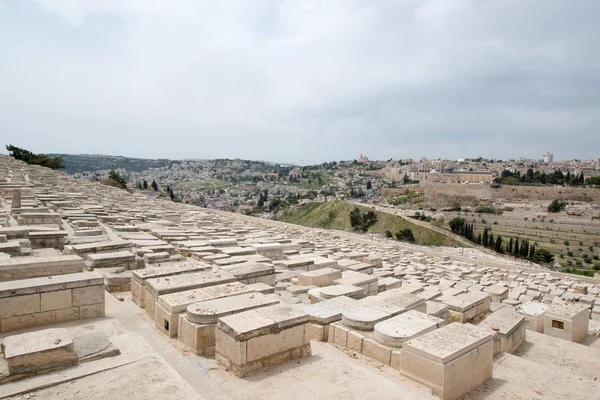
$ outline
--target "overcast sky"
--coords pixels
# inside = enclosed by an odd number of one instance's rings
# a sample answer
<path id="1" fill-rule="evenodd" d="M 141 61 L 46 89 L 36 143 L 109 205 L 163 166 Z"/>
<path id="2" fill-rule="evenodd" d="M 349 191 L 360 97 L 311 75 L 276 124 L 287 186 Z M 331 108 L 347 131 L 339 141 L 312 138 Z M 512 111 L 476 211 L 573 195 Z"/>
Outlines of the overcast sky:
<path id="1" fill-rule="evenodd" d="M 363 152 L 372 159 L 438 157 L 540 158 L 548 150 L 558 159 L 599 157 L 600 149 L 600 0 L 197 0 L 0 0 L 0 145 L 11 143 L 37 152 L 96 153 L 151 158 L 242 158 L 283 162 L 307 163 L 356 158 Z"/>

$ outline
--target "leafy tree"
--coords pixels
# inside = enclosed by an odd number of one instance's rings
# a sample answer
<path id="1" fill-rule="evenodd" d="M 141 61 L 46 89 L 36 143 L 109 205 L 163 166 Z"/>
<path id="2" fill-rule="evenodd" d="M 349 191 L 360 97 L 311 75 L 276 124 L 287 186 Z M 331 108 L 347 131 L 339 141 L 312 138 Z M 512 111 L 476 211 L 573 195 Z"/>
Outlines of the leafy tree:
<path id="1" fill-rule="evenodd" d="M 154 179 L 153 178 L 153 182 L 152 180 L 151 186 L 154 191 L 158 191 L 158 186 Z"/>
<path id="2" fill-rule="evenodd" d="M 349 215 L 350 221 L 352 228 L 357 229 L 362 225 L 362 215 L 358 207 L 355 207 L 354 209 L 350 211 Z"/>
<path id="3" fill-rule="evenodd" d="M 466 221 L 464 218 L 458 217 L 454 217 L 449 223 L 449 225 L 453 233 L 460 234 L 463 232 Z"/>
<path id="4" fill-rule="evenodd" d="M 353 229 L 359 229 L 365 232 L 373 225 L 377 222 L 377 217 L 376 213 L 372 211 L 369 211 L 363 215 L 360 211 L 358 207 L 356 207 L 350 211 L 349 216 L 351 225 Z"/>
<path id="5" fill-rule="evenodd" d="M 142 187 L 143 190 L 147 190 L 148 188 L 148 184 L 146 180 L 143 180 Z"/>
<path id="6" fill-rule="evenodd" d="M 118 188 L 126 189 L 127 187 L 126 181 L 124 177 L 118 172 L 114 170 L 111 170 L 108 175 L 108 180 L 111 184 L 111 186 L 120 187 Z"/>
<path id="7" fill-rule="evenodd" d="M 373 189 L 372 188 L 372 184 L 370 180 L 368 180 L 366 185 L 366 189 L 369 190 Z"/>
<path id="8" fill-rule="evenodd" d="M 63 159 L 60 157 L 50 157 L 46 155 L 42 154 L 35 154 L 27 150 L 10 145 L 6 145 L 6 149 L 8 150 L 10 156 L 18 160 L 26 162 L 27 164 L 38 165 L 56 170 L 64 168 L 63 165 Z"/>
<path id="9" fill-rule="evenodd" d="M 552 263 L 554 260 L 554 256 L 552 253 L 545 249 L 538 249 L 534 252 L 536 253 L 531 257 L 534 262 L 541 263 Z"/>
<path id="10" fill-rule="evenodd" d="M 399 230 L 395 235 L 397 240 L 407 241 L 412 242 L 416 241 L 415 240 L 412 230 L 409 228 L 404 228 L 406 229 Z"/>
<path id="11" fill-rule="evenodd" d="M 547 208 L 548 211 L 553 213 L 557 213 L 565 209 L 567 203 L 558 199 L 554 199 L 550 205 Z"/>
<path id="12" fill-rule="evenodd" d="M 363 216 L 363 220 L 362 224 L 361 229 L 366 232 L 369 228 L 377 222 L 377 216 L 374 211 L 369 211 L 364 215 Z"/>

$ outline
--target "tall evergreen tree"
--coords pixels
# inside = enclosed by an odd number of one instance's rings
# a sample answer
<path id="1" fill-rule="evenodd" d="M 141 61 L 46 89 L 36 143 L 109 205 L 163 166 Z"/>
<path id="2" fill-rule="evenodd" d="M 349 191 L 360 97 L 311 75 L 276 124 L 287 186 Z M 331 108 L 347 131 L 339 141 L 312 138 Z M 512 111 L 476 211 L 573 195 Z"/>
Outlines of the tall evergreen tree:
<path id="1" fill-rule="evenodd" d="M 503 252 L 502 243 L 503 241 L 501 236 L 498 236 L 496 240 L 494 249 L 496 252 L 501 253 Z"/>
<path id="2" fill-rule="evenodd" d="M 158 186 L 154 179 L 153 180 L 151 184 L 151 188 L 152 187 L 154 191 L 158 191 Z"/>
<path id="3" fill-rule="evenodd" d="M 507 253 L 512 254 L 513 252 L 513 240 L 514 239 L 510 238 L 507 250 Z"/>
<path id="4" fill-rule="evenodd" d="M 142 187 L 143 190 L 147 190 L 148 188 L 148 184 L 146 180 L 143 180 Z"/>

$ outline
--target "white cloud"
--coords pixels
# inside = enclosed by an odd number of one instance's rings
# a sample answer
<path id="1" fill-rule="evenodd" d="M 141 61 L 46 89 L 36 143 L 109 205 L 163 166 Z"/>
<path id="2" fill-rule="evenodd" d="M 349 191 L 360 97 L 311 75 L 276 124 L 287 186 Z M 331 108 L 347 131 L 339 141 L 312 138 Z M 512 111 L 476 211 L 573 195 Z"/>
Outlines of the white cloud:
<path id="1" fill-rule="evenodd" d="M 117 152 L 147 157 L 236 156 L 284 161 L 302 158 L 311 161 L 354 157 L 362 151 L 373 157 L 442 156 L 478 141 L 479 135 L 505 134 L 511 145 L 496 147 L 498 157 L 510 155 L 514 141 L 526 135 L 548 134 L 540 149 L 555 148 L 583 157 L 576 145 L 564 145 L 564 136 L 554 133 L 573 128 L 580 135 L 593 135 L 600 102 L 597 95 L 599 56 L 594 52 L 593 39 L 599 33 L 593 18 L 596 1 L 581 0 L 579 7 L 556 0 L 545 2 L 543 7 L 533 1 L 389 0 L 385 1 L 351 0 L 310 1 L 302 0 L 169 1 L 157 0 L 38 0 L 27 7 L 10 5 L 3 12 L 16 23 L 0 29 L 0 48 L 10 61 L 0 64 L 0 103 L 7 112 L 0 116 L 0 129 L 18 132 L 24 146 L 38 146 L 37 151 Z M 456 146 L 435 146 L 439 138 Z M 419 151 L 424 154 L 406 154 L 403 149 Z M 563 113 L 571 118 L 550 118 Z"/>

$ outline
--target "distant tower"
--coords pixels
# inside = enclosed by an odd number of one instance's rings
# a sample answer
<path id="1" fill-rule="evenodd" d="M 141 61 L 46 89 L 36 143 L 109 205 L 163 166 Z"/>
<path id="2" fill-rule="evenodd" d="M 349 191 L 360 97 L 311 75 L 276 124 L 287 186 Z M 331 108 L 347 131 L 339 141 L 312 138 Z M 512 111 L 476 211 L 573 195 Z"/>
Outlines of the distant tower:
<path id="1" fill-rule="evenodd" d="M 553 154 L 547 152 L 543 155 L 543 159 L 544 163 L 552 163 L 553 161 Z"/>
<path id="2" fill-rule="evenodd" d="M 597 160 L 596 169 L 599 170 L 600 170 L 600 157 L 598 157 Z"/>

